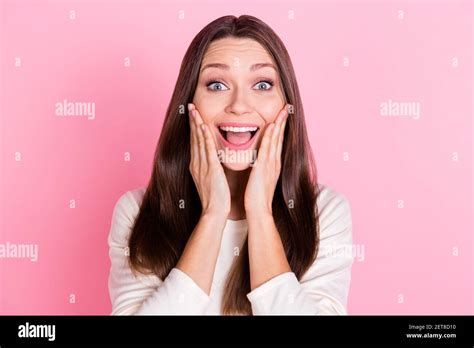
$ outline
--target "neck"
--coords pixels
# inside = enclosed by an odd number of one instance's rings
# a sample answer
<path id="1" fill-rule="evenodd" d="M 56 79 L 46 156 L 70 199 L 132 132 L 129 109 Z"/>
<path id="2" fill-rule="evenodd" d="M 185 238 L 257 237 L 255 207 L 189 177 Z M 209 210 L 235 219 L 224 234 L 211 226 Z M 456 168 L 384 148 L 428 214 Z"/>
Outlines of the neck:
<path id="1" fill-rule="evenodd" d="M 235 171 L 228 169 L 224 167 L 224 171 L 226 176 L 229 187 L 231 198 L 231 209 L 227 219 L 234 220 L 241 220 L 246 218 L 245 210 L 244 205 L 244 198 L 245 190 L 250 173 L 251 168 L 241 171 Z"/>

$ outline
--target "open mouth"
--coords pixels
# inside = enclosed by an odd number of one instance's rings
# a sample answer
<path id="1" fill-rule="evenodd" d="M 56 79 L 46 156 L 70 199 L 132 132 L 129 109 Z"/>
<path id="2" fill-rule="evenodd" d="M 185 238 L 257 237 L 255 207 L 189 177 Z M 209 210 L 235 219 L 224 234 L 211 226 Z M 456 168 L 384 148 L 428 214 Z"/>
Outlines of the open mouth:
<path id="1" fill-rule="evenodd" d="M 234 150 L 245 150 L 249 148 L 253 144 L 255 139 L 257 138 L 256 135 L 261 128 L 253 124 L 238 124 L 233 123 L 231 124 L 220 124 L 217 128 L 219 129 L 219 133 L 221 142 L 224 146 Z"/>
<path id="2" fill-rule="evenodd" d="M 222 126 L 222 125 L 218 127 L 219 132 L 224 140 L 229 144 L 239 147 L 243 147 L 246 145 L 250 145 L 258 131 L 259 131 L 259 127 L 255 126 Z"/>

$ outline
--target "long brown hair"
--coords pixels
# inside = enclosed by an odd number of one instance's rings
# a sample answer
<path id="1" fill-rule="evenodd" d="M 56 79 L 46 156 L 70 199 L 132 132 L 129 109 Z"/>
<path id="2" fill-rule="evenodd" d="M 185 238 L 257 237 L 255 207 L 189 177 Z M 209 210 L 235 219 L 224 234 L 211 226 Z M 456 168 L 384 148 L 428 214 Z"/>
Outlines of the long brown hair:
<path id="1" fill-rule="evenodd" d="M 183 59 L 174 91 L 166 115 L 155 153 L 152 173 L 138 214 L 133 225 L 129 243 L 131 269 L 147 274 L 153 273 L 163 280 L 177 263 L 192 232 L 198 222 L 202 207 L 196 188 L 189 170 L 190 156 L 190 128 L 186 105 L 192 102 L 198 80 L 201 63 L 206 50 L 212 41 L 225 37 L 248 38 L 256 40 L 268 51 L 277 66 L 286 102 L 293 105 L 293 114 L 288 118 L 282 151 L 282 167 L 272 203 L 273 214 L 291 269 L 299 280 L 317 256 L 319 245 L 319 215 L 316 201 L 319 194 L 315 164 L 308 140 L 302 103 L 295 75 L 289 55 L 282 41 L 270 27 L 257 18 L 247 15 L 237 17 L 229 15 L 218 18 L 202 29 L 192 41 Z M 252 314 L 250 303 L 245 295 L 250 292 L 250 275 L 247 242 L 246 238 L 243 248 L 235 260 L 227 278 L 221 310 L 223 314 Z"/>

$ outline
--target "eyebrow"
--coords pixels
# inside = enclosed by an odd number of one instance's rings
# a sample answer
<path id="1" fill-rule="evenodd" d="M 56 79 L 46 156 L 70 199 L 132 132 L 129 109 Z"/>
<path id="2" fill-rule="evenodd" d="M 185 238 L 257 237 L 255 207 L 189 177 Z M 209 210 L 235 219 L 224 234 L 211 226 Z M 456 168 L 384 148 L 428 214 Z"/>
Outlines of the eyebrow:
<path id="1" fill-rule="evenodd" d="M 230 69 L 229 65 L 221 63 L 209 63 L 211 64 L 207 64 L 201 69 L 201 73 L 207 68 L 212 68 L 210 67 L 218 68 L 226 70 L 228 70 Z M 254 71 L 260 69 L 264 67 L 270 67 L 277 71 L 277 68 L 271 63 L 256 63 L 258 64 L 254 64 L 250 67 L 250 71 Z"/>

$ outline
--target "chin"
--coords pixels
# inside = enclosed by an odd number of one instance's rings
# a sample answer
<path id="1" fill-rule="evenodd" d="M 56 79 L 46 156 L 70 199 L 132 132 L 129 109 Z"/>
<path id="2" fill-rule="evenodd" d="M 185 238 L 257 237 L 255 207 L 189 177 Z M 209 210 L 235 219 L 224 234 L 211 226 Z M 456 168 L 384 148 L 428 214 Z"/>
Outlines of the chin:
<path id="1" fill-rule="evenodd" d="M 227 169 L 234 171 L 244 171 L 252 167 L 251 163 L 222 163 L 223 166 Z"/>

